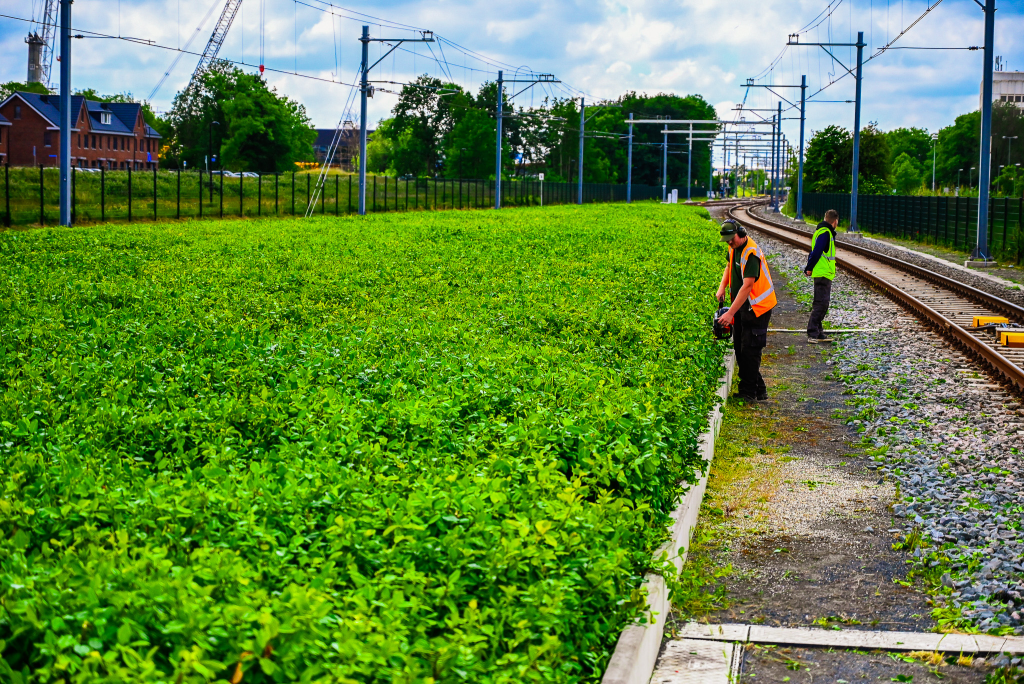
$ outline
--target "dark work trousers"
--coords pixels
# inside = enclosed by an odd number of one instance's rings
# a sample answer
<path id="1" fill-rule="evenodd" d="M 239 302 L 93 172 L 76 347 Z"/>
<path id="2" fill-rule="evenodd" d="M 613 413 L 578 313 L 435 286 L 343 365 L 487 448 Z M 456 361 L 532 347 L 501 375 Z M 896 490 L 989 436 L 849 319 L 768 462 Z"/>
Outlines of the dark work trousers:
<path id="1" fill-rule="evenodd" d="M 814 277 L 813 301 L 812 308 L 807 328 L 807 334 L 809 338 L 819 338 L 824 337 L 823 325 L 823 321 L 828 311 L 830 303 L 830 297 L 832 286 L 832 280 L 824 277 Z"/>
<path id="2" fill-rule="evenodd" d="M 767 334 L 772 311 L 770 310 L 757 317 L 752 310 L 743 310 L 735 317 L 733 325 L 733 341 L 739 376 L 739 385 L 738 392 L 743 395 L 755 397 L 766 392 L 766 386 L 760 372 L 762 352 L 767 342 Z"/>

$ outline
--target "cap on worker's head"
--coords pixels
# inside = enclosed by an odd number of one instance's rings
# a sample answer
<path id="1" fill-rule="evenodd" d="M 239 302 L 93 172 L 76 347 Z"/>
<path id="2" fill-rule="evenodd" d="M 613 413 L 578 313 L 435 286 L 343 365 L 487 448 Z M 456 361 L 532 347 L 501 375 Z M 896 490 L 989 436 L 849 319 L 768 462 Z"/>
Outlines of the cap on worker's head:
<path id="1" fill-rule="evenodd" d="M 720 241 L 725 242 L 730 242 L 739 232 L 741 235 L 745 233 L 738 224 L 734 220 L 728 219 L 721 225 L 720 236 L 721 236 Z"/>

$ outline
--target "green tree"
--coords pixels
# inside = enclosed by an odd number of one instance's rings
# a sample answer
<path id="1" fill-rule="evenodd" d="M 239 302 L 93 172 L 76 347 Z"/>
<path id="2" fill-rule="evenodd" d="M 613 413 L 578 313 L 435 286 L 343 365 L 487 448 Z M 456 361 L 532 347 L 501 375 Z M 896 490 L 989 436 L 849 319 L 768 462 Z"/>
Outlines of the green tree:
<path id="1" fill-rule="evenodd" d="M 891 187 L 892 169 L 887 135 L 878 128 L 877 123 L 872 122 L 861 131 L 859 167 L 859 185 L 858 192 L 862 194 L 887 194 Z M 850 164 L 852 168 L 852 139 L 849 149 Z"/>
<path id="2" fill-rule="evenodd" d="M 808 143 L 805 158 L 804 174 L 805 190 L 812 192 L 849 192 L 851 188 L 851 159 L 852 137 L 846 129 L 835 125 L 831 125 L 814 133 Z"/>
<path id="3" fill-rule="evenodd" d="M 894 161 L 894 175 L 896 192 L 901 195 L 909 195 L 914 193 L 921 185 L 921 175 L 918 169 L 915 161 L 908 153 L 904 152 Z"/>
<path id="4" fill-rule="evenodd" d="M 897 128 L 885 134 L 890 154 L 889 162 L 894 175 L 896 170 L 896 161 L 902 154 L 906 154 L 914 163 L 919 173 L 923 173 L 926 167 L 930 174 L 932 163 L 932 143 L 930 134 L 926 129 L 915 127 L 911 128 Z"/>
<path id="5" fill-rule="evenodd" d="M 486 111 L 474 108 L 467 108 L 461 112 L 455 125 L 447 140 L 445 168 L 446 174 L 454 177 L 486 179 L 494 176 L 496 130 L 494 120 Z M 508 158 L 511 154 L 511 148 L 506 141 L 503 147 L 503 158 Z"/>
<path id="6" fill-rule="evenodd" d="M 11 81 L 0 84 L 0 101 L 4 101 L 15 92 L 18 91 L 41 94 L 50 94 L 50 92 L 43 84 L 36 82 L 23 82 Z"/>
<path id="7" fill-rule="evenodd" d="M 969 185 L 970 168 L 978 165 L 979 154 L 980 112 L 976 111 L 956 117 L 954 124 L 940 129 L 937 144 L 937 178 L 941 182 L 953 187 L 958 181 L 964 186 Z"/>
<path id="8" fill-rule="evenodd" d="M 393 172 L 392 166 L 395 149 L 395 130 L 394 119 L 385 119 L 378 122 L 377 126 L 367 143 L 367 172 L 381 174 Z"/>
<path id="9" fill-rule="evenodd" d="M 164 120 L 166 152 L 165 160 L 169 165 L 186 164 L 190 167 L 202 167 L 212 137 L 212 151 L 220 160 L 219 167 L 240 171 L 280 172 L 294 168 L 294 162 L 312 159 L 312 144 L 316 136 L 303 106 L 277 93 L 259 75 L 247 73 L 224 62 L 217 62 L 200 77 L 198 86 L 179 92 L 170 111 Z"/>

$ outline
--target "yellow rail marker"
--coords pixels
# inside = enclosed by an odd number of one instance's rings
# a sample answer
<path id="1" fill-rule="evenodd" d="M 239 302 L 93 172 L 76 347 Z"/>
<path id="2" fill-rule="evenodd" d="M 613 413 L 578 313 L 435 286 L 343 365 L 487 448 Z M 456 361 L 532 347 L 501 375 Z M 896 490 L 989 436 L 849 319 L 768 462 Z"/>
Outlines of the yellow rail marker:
<path id="1" fill-rule="evenodd" d="M 1015 348 L 1024 348 L 1024 331 L 1000 331 L 1000 343 L 1006 347 Z"/>
<path id="2" fill-rule="evenodd" d="M 973 316 L 973 326 L 976 327 L 993 323 L 1000 324 L 1006 324 L 1010 322 L 1006 317 L 996 316 Z"/>

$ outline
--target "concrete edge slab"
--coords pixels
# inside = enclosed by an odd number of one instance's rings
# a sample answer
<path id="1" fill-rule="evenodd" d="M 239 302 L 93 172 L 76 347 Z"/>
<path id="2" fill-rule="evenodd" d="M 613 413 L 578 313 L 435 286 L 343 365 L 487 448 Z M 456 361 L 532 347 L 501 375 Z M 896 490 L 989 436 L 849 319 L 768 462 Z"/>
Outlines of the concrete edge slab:
<path id="1" fill-rule="evenodd" d="M 671 608 L 663 577 L 649 574 L 644 578 L 649 607 L 646 623 L 631 625 L 622 632 L 601 680 L 602 684 L 649 684 L 661 647 L 665 623 Z M 716 394 L 723 400 L 711 411 L 707 430 L 701 434 L 698 443 L 698 450 L 707 465 L 701 479 L 686 491 L 680 503 L 673 512 L 669 541 L 655 554 L 666 553 L 679 570 L 683 567 L 691 535 L 696 523 L 707 482 L 714 453 L 714 446 L 721 427 L 723 408 L 731 385 L 736 359 L 731 351 L 724 356 L 725 371 Z"/>
<path id="2" fill-rule="evenodd" d="M 680 638 L 798 646 L 877 649 L 895 651 L 934 651 L 954 653 L 1024 653 L 1024 637 L 1001 637 L 983 634 L 926 633 L 908 632 L 853 630 L 826 630 L 806 628 L 790 628 L 737 624 L 708 624 L 689 622 L 680 632 Z"/>
<path id="3" fill-rule="evenodd" d="M 652 676 L 651 684 L 731 684 L 737 681 L 734 674 L 742 657 L 743 646 L 729 642 L 688 639 L 680 639 L 669 642 L 662 657 L 662 668 Z"/>

